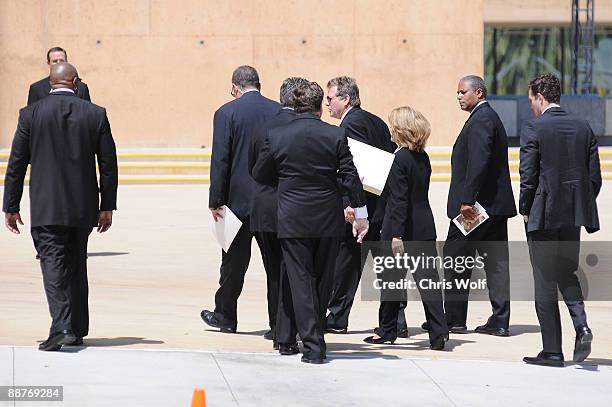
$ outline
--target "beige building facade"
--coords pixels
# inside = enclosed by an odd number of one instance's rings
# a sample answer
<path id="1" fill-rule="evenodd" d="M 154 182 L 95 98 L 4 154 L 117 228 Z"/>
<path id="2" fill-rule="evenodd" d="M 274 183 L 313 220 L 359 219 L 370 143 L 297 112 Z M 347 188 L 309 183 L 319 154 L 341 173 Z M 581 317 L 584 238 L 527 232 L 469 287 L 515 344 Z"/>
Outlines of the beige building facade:
<path id="1" fill-rule="evenodd" d="M 394 107 L 409 104 L 422 111 L 432 122 L 431 145 L 451 145 L 467 115 L 458 108 L 455 96 L 457 81 L 463 74 L 483 74 L 483 30 L 486 23 L 556 23 L 570 20 L 570 0 L 543 0 L 536 3 L 525 0 L 391 0 L 288 1 L 284 2 L 235 0 L 221 2 L 205 0 L 0 0 L 0 58 L 5 63 L 0 73 L 3 90 L 0 99 L 0 148 L 9 147 L 17 121 L 18 109 L 26 104 L 28 85 L 49 74 L 44 54 L 51 46 L 63 46 L 89 88 L 93 102 L 107 108 L 118 147 L 198 147 L 211 145 L 213 113 L 220 105 L 230 100 L 231 72 L 237 65 L 250 64 L 259 70 L 264 95 L 277 100 L 280 83 L 286 76 L 303 76 L 324 85 L 330 78 L 339 75 L 353 75 L 359 82 L 363 107 L 385 119 Z M 612 21 L 612 1 L 598 1 L 596 19 Z M 324 119 L 337 124 L 325 111 Z"/>

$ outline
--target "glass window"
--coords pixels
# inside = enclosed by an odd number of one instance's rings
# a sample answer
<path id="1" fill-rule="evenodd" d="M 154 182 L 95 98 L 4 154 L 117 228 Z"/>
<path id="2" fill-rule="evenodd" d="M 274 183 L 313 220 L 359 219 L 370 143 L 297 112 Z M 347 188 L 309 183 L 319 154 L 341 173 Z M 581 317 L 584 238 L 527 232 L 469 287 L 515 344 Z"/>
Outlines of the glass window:
<path id="1" fill-rule="evenodd" d="M 520 94 L 524 96 L 529 81 L 539 74 L 551 72 L 560 77 L 563 93 L 570 93 L 571 71 L 571 26 L 529 27 L 499 27 L 489 26 L 485 28 L 484 47 L 485 80 L 491 94 L 504 95 Z M 593 92 L 602 96 L 612 96 L 612 26 L 596 26 L 595 35 L 595 47 L 593 51 Z"/>

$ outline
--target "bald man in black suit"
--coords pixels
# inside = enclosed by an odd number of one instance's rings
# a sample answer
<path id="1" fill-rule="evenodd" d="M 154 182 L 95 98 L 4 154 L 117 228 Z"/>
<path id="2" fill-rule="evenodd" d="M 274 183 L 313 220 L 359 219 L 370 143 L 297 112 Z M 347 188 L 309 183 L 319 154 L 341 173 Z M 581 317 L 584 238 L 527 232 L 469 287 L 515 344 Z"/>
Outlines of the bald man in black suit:
<path id="1" fill-rule="evenodd" d="M 31 234 L 40 259 L 44 285 L 52 321 L 48 339 L 39 345 L 39 350 L 50 351 L 58 350 L 64 345 L 80 345 L 89 328 L 87 266 L 87 241 L 93 227 L 97 226 L 100 233 L 111 227 L 113 211 L 116 207 L 118 177 L 116 151 L 105 109 L 78 98 L 75 93 L 79 82 L 77 71 L 72 65 L 63 62 L 51 66 L 50 82 L 52 90 L 49 96 L 21 110 L 6 173 L 3 206 L 6 226 L 12 233 L 19 233 L 18 223 L 22 224 L 20 213 L 20 205 L 27 166 L 31 163 L 30 186 L 31 214 Z M 96 160 L 99 172 L 99 184 L 96 175 Z"/>

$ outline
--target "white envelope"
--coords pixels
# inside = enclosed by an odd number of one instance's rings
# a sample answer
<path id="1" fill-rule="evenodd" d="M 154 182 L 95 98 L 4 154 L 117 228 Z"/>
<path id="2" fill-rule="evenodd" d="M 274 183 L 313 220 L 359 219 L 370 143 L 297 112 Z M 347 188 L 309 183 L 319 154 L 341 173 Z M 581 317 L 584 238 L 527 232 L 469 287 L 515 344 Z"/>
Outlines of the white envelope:
<path id="1" fill-rule="evenodd" d="M 222 214 L 223 218 L 215 222 L 214 218 L 210 215 L 212 232 L 215 234 L 216 239 L 224 251 L 228 251 L 234 239 L 242 225 L 242 223 L 230 209 L 225 204 L 222 208 Z"/>
<path id="2" fill-rule="evenodd" d="M 365 190 L 377 195 L 381 195 L 387 180 L 394 158 L 394 154 L 388 152 L 371 146 L 367 144 L 347 137 L 350 150 L 352 154 L 354 163 L 358 171 L 360 177 L 364 177 L 362 181 Z"/>

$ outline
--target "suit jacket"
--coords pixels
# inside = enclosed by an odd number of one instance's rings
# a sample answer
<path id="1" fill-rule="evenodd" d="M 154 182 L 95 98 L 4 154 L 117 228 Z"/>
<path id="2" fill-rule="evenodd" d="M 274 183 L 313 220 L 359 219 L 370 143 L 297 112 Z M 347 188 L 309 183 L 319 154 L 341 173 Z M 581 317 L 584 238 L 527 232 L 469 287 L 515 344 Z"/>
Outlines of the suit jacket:
<path id="1" fill-rule="evenodd" d="M 561 108 L 552 107 L 542 115 L 528 122 L 521 133 L 520 170 L 521 180 L 519 205 L 520 213 L 529 216 L 527 231 L 556 229 L 584 226 L 589 233 L 599 230 L 599 223 L 596 199 L 602 184 L 597 141 L 590 126 L 585 120 L 568 114 Z"/>
<path id="2" fill-rule="evenodd" d="M 358 207 L 365 205 L 361 194 L 363 186 L 360 181 L 350 153 L 344 129 L 327 124 L 311 113 L 297 114 L 295 119 L 285 126 L 276 127 L 268 131 L 262 156 L 262 165 L 254 168 L 253 175 L 257 181 L 267 183 L 278 182 L 278 238 L 309 238 L 343 236 L 345 220 L 343 215 L 342 194 L 345 190 L 351 206 Z"/>
<path id="3" fill-rule="evenodd" d="M 346 136 L 391 153 L 395 151 L 396 146 L 391 140 L 391 136 L 387 125 L 381 118 L 359 107 L 353 107 L 347 113 L 339 126 L 346 130 Z M 364 191 L 369 217 L 372 224 L 371 230 L 381 229 L 383 210 L 377 212 L 377 207 L 379 204 L 379 198 L 377 195 Z M 349 205 L 345 199 L 345 206 Z M 380 205 L 384 209 L 384 202 Z"/>
<path id="4" fill-rule="evenodd" d="M 451 159 L 451 182 L 449 190 L 447 205 L 447 216 L 451 219 L 459 215 L 461 203 L 473 204 L 477 201 L 482 205 L 490 216 L 512 217 L 517 214 L 512 189 L 508 161 L 508 148 L 506 132 L 498 115 L 488 103 L 484 103 L 474 109 L 465 123 L 453 147 Z"/>
<path id="5" fill-rule="evenodd" d="M 19 212 L 27 165 L 31 164 L 30 177 L 31 227 L 53 225 L 77 227 L 97 226 L 99 210 L 107 211 L 116 209 L 118 178 L 116 151 L 105 109 L 77 97 L 72 92 L 58 92 L 20 110 L 18 126 L 13 141 L 5 181 L 3 212 Z M 96 174 L 96 157 L 100 175 L 99 186 Z"/>
<path id="6" fill-rule="evenodd" d="M 27 105 L 30 105 L 48 96 L 51 89 L 50 82 L 50 78 L 46 77 L 30 85 L 28 95 Z M 86 83 L 80 82 L 77 89 L 77 95 L 78 97 L 87 101 L 91 101 L 88 87 Z"/>
<path id="7" fill-rule="evenodd" d="M 252 198 L 255 191 L 255 183 L 249 174 L 248 167 L 248 153 L 254 130 L 277 113 L 281 107 L 278 103 L 266 98 L 256 91 L 252 91 L 244 94 L 239 98 L 225 104 L 215 112 L 213 122 L 213 145 L 211 161 L 209 197 L 209 208 L 215 208 L 226 205 L 240 218 L 245 218 L 250 215 Z"/>
<path id="8" fill-rule="evenodd" d="M 252 204 L 250 220 L 251 231 L 256 232 L 277 232 L 277 184 L 271 185 L 260 183 L 256 183 Z M 268 130 L 280 126 L 287 124 L 296 117 L 295 111 L 288 109 L 281 109 L 276 115 L 264 123 L 255 130 L 250 146 L 249 153 L 249 174 L 253 174 L 253 169 L 258 163 L 259 154 L 264 145 Z"/>
<path id="9" fill-rule="evenodd" d="M 381 237 L 382 240 L 390 240 L 394 237 L 401 237 L 403 241 L 424 240 L 436 240 L 435 222 L 428 198 L 431 170 L 430 160 L 426 152 L 416 152 L 402 147 L 395 155 L 385 189 L 386 199 L 386 205 Z"/>

